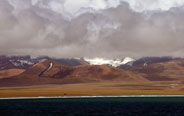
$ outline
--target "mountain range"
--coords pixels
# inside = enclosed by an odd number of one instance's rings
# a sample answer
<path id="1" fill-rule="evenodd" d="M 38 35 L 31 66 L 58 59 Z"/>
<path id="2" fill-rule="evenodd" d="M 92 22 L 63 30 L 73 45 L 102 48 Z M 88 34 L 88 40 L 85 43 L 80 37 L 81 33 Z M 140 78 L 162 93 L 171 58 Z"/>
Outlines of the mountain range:
<path id="1" fill-rule="evenodd" d="M 107 81 L 111 81 L 136 82 L 145 81 L 143 82 L 152 81 L 178 81 L 178 83 L 184 83 L 184 59 L 180 58 L 164 57 L 147 57 L 141 58 L 136 60 L 128 57 L 123 59 L 105 60 L 101 58 L 90 59 L 82 58 L 73 58 L 69 59 L 65 58 L 51 58 L 46 56 L 42 57 L 33 58 L 30 56 L 0 56 L 0 86 L 13 86 L 28 85 L 51 84 L 55 84 L 78 83 L 98 82 Z"/>

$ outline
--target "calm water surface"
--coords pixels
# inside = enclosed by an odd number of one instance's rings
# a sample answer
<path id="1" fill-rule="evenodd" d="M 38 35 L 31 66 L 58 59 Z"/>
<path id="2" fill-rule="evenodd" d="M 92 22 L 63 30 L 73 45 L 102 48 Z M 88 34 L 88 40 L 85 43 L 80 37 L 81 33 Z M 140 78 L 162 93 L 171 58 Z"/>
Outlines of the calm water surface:
<path id="1" fill-rule="evenodd" d="M 184 97 L 122 97 L 120 98 L 69 98 L 41 99 L 22 99 L 12 100 L 0 100 L 0 116 L 184 116 Z"/>

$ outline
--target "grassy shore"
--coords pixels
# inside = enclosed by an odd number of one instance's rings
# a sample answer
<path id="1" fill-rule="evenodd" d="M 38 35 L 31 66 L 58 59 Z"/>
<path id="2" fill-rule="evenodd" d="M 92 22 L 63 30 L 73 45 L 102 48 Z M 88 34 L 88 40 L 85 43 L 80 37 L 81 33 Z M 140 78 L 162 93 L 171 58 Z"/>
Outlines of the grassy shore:
<path id="1" fill-rule="evenodd" d="M 74 84 L 54 85 L 44 85 L 34 86 L 14 87 L 1 87 L 0 90 L 0 97 L 33 97 L 44 96 L 48 97 L 61 96 L 111 96 L 130 95 L 184 95 L 184 85 L 182 84 L 175 84 L 167 82 L 161 83 L 163 82 L 147 83 L 138 83 L 140 84 L 134 83 L 124 83 L 120 82 L 116 83 L 105 82 L 101 83 L 90 83 Z"/>

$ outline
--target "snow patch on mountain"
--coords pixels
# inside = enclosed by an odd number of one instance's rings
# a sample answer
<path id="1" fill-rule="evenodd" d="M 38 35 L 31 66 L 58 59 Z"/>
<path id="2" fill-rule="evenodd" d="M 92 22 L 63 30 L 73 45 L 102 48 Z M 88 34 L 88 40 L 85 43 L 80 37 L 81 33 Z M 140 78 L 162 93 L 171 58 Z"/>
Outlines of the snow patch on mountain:
<path id="1" fill-rule="evenodd" d="M 12 60 L 9 61 L 15 66 L 20 66 L 21 64 L 16 62 Z"/>
<path id="2" fill-rule="evenodd" d="M 127 57 L 123 59 L 115 59 L 111 60 L 100 58 L 92 58 L 94 59 L 84 58 L 84 60 L 88 62 L 92 65 L 104 65 L 105 64 L 110 65 L 114 67 L 117 67 L 121 65 L 127 64 L 127 63 L 135 61 L 135 60 L 129 57 Z"/>
<path id="3" fill-rule="evenodd" d="M 34 65 L 35 63 L 31 61 L 25 60 L 16 60 L 18 61 L 22 64 L 21 65 L 25 64 L 30 65 Z"/>
<path id="4" fill-rule="evenodd" d="M 124 59 L 122 63 L 125 64 L 135 61 L 135 59 L 128 57 L 124 58 Z"/>
<path id="5" fill-rule="evenodd" d="M 53 66 L 53 65 L 52 61 L 49 65 L 49 67 L 46 71 L 46 72 L 50 70 Z"/>
<path id="6" fill-rule="evenodd" d="M 18 66 L 30 65 L 30 66 L 35 64 L 35 62 L 27 60 L 9 60 L 13 65 L 17 67 Z"/>

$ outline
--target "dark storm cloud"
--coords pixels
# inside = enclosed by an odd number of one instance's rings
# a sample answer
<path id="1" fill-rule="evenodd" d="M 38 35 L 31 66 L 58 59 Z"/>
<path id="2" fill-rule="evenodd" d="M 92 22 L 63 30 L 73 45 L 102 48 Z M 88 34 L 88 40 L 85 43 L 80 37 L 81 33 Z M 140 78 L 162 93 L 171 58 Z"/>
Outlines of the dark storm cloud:
<path id="1" fill-rule="evenodd" d="M 61 9 L 58 10 L 58 7 L 50 8 L 49 5 L 50 4 L 49 0 L 40 0 L 33 2 L 35 3 L 25 0 L 16 0 L 12 1 L 2 0 L 0 2 L 0 54 L 19 55 L 26 55 L 28 54 L 36 56 L 43 55 L 47 55 L 57 57 L 101 57 L 112 58 L 129 56 L 134 58 L 145 56 L 183 56 L 184 46 L 183 48 L 184 42 L 184 12 L 183 7 L 174 8 L 164 11 L 154 11 L 136 12 L 131 9 L 128 4 L 123 2 L 118 7 L 98 10 L 88 9 L 84 9 L 85 12 L 73 17 L 62 8 L 63 0 L 60 4 Z M 59 12 L 55 12 L 56 8 Z"/>

